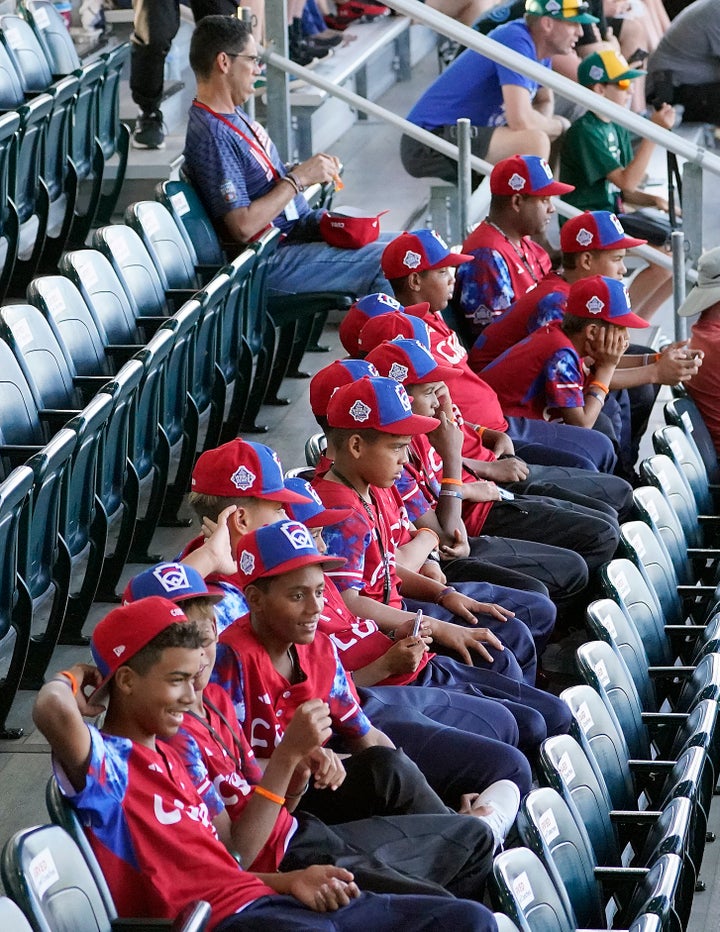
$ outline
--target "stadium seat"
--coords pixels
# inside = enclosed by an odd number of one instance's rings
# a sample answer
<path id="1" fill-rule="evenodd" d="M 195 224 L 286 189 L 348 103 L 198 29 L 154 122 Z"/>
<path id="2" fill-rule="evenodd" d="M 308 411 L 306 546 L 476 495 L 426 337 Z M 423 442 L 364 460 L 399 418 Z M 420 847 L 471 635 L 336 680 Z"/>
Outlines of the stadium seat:
<path id="1" fill-rule="evenodd" d="M 311 467 L 316 467 L 321 457 L 324 453 L 327 447 L 327 439 L 323 433 L 319 432 L 310 436 L 305 444 L 305 456 L 307 465 Z"/>
<path id="2" fill-rule="evenodd" d="M 654 430 L 652 439 L 655 452 L 669 456 L 684 475 L 693 493 L 698 511 L 702 514 L 713 515 L 717 513 L 717 502 L 713 496 L 713 491 L 710 486 L 707 471 L 699 451 L 692 438 L 681 427 L 674 425 L 667 425 Z"/>
<path id="3" fill-rule="evenodd" d="M 97 138 L 106 167 L 111 159 L 116 158 L 114 180 L 103 185 L 96 215 L 96 223 L 101 224 L 109 223 L 117 203 L 125 177 L 130 144 L 130 127 L 120 119 L 120 89 L 121 75 L 129 60 L 131 48 L 130 42 L 126 42 L 101 55 L 101 59 L 104 63 L 104 71 L 98 99 Z"/>
<path id="4" fill-rule="evenodd" d="M 187 247 L 185 240 L 171 214 L 164 205 L 156 201 L 140 201 L 130 204 L 125 210 L 124 223 L 137 233 L 151 258 L 166 294 L 169 289 L 190 290 L 196 291 L 211 278 L 206 274 L 201 281 L 195 266 L 194 256 Z"/>
<path id="5" fill-rule="evenodd" d="M 223 423 L 227 386 L 219 361 L 219 349 L 221 337 L 222 317 L 232 282 L 227 274 L 219 273 L 197 296 L 202 308 L 199 326 L 196 331 L 193 355 L 190 372 L 190 393 L 198 409 L 200 420 L 200 441 L 202 450 L 212 449 L 218 445 Z"/>
<path id="6" fill-rule="evenodd" d="M 556 886 L 537 855 L 527 848 L 513 848 L 498 855 L 493 862 L 493 882 L 491 888 L 491 896 L 499 910 L 508 915 L 518 928 L 524 932 L 575 932 L 576 926 L 569 901 L 565 892 Z"/>
<path id="7" fill-rule="evenodd" d="M 0 682 L 0 739 L 16 739 L 22 736 L 24 729 L 8 727 L 7 719 L 21 680 L 29 643 L 30 631 L 29 621 L 32 610 L 30 595 L 24 582 L 17 572 L 18 543 L 22 522 L 26 521 L 26 503 L 32 490 L 34 475 L 29 466 L 23 465 L 13 470 L 0 484 L 0 654 L 3 658 L 4 675 Z"/>
<path id="8" fill-rule="evenodd" d="M 105 74 L 105 63 L 101 58 L 87 64 L 77 74 L 79 86 L 76 98 L 70 148 L 71 156 L 78 178 L 78 201 L 68 241 L 68 246 L 83 246 L 98 213 L 104 172 L 104 161 L 103 150 L 97 135 L 99 99 Z"/>
<path id="9" fill-rule="evenodd" d="M 19 234 L 19 222 L 17 210 L 10 197 L 10 176 L 11 168 L 16 162 L 20 118 L 18 112 L 10 111 L 0 115 L 0 301 L 4 298 L 8 291 L 17 255 Z"/>
<path id="10" fill-rule="evenodd" d="M 3 884 L 21 906 L 26 915 L 32 916 L 36 928 L 42 932 L 58 932 L 62 930 L 96 930 L 100 932 L 110 932 L 116 915 L 114 908 L 111 913 L 97 887 L 93 874 L 77 845 L 64 829 L 56 825 L 45 825 L 22 830 L 14 834 L 4 845 L 1 864 Z M 210 917 L 210 906 L 202 900 L 192 905 L 191 917 L 184 916 L 180 928 L 185 932 L 198 932 L 206 927 Z M 37 856 L 43 856 L 54 869 L 49 867 L 43 883 L 37 883 Z M 152 928 L 178 929 L 173 921 L 152 920 Z"/>
<path id="11" fill-rule="evenodd" d="M 0 896 L 0 925 L 5 929 L 12 930 L 12 932 L 33 932 L 32 927 L 22 911 L 9 897 Z"/>
<path id="12" fill-rule="evenodd" d="M 27 20 L 42 47 L 53 78 L 70 75 L 82 66 L 65 21 L 52 3 L 47 0 L 26 0 L 22 7 L 21 13 Z"/>
<path id="13" fill-rule="evenodd" d="M 186 242 L 189 250 L 195 257 L 196 269 L 212 272 L 216 271 L 227 263 L 227 258 L 218 238 L 215 230 L 194 188 L 189 182 L 182 180 L 169 180 L 158 185 L 156 189 L 156 198 L 169 210 Z"/>
<path id="14" fill-rule="evenodd" d="M 663 454 L 656 454 L 641 461 L 640 470 L 643 480 L 660 489 L 677 515 L 690 547 L 710 547 L 715 545 L 718 532 L 718 520 L 713 516 L 707 516 L 701 521 L 693 493 L 685 477 L 681 471 L 669 457 Z"/>
<path id="15" fill-rule="evenodd" d="M 101 227 L 94 231 L 92 242 L 94 249 L 100 251 L 110 263 L 125 292 L 127 298 L 136 318 L 167 316 L 175 309 L 174 304 L 168 301 L 163 284 L 151 257 L 141 239 L 133 229 L 122 224 Z M 184 293 L 181 300 L 186 300 L 190 295 Z"/>
<path id="16" fill-rule="evenodd" d="M 708 476 L 709 481 L 714 484 L 720 483 L 720 466 L 715 448 L 706 425 L 695 403 L 689 396 L 679 397 L 674 398 L 667 402 L 663 410 L 666 423 L 681 427 L 693 440 L 703 460 Z"/>
<path id="17" fill-rule="evenodd" d="M 252 352 L 242 333 L 242 326 L 250 297 L 252 274 L 256 257 L 252 250 L 246 249 L 237 256 L 226 270 L 230 280 L 230 288 L 223 307 L 222 322 L 219 334 L 218 361 L 231 400 L 227 407 L 220 439 L 221 444 L 230 441 L 238 435 L 244 416 L 252 380 Z"/>

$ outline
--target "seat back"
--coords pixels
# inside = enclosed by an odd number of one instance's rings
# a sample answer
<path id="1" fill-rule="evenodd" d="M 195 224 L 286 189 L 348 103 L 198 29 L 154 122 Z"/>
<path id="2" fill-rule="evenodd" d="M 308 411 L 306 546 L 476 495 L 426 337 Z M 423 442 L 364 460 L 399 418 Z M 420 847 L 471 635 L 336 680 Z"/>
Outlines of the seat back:
<path id="1" fill-rule="evenodd" d="M 117 278 L 121 283 L 127 299 L 136 317 L 166 315 L 167 311 L 165 290 L 148 251 L 135 230 L 121 224 L 98 228 L 93 235 L 93 246 L 102 253 L 111 264 Z"/>
<path id="2" fill-rule="evenodd" d="M 563 889 L 566 893 L 579 928 L 602 927 L 605 920 L 604 908 L 599 887 L 594 875 L 595 855 L 589 838 L 582 824 L 578 813 L 572 811 L 555 789 L 544 787 L 530 792 L 522 801 L 517 819 L 517 827 L 523 844 L 538 855 L 558 889 Z"/>
<path id="3" fill-rule="evenodd" d="M 196 296 L 202 307 L 201 317 L 195 336 L 194 354 L 191 361 L 190 380 L 190 392 L 201 415 L 211 405 L 224 405 L 224 377 L 218 364 L 219 350 L 223 312 L 230 287 L 230 277 L 223 273 L 215 276 L 211 282 Z M 222 421 L 222 410 L 215 412 L 215 422 L 212 426 L 215 436 L 206 439 L 206 445 L 215 446 Z"/>
<path id="4" fill-rule="evenodd" d="M 0 336 L 11 348 L 30 385 L 38 408 L 68 409 L 81 407 L 81 400 L 73 382 L 73 372 L 69 369 L 66 357 L 51 326 L 39 309 L 32 305 L 6 305 L 0 309 Z"/>
<path id="5" fill-rule="evenodd" d="M 658 711 L 658 702 L 655 686 L 648 672 L 649 663 L 643 643 L 633 623 L 620 605 L 612 599 L 604 598 L 592 602 L 585 611 L 588 625 L 596 637 L 607 642 L 618 650 L 630 674 L 641 701 L 642 708 L 648 711 Z"/>
<path id="6" fill-rule="evenodd" d="M 2 896 L 0 899 L 0 926 L 5 929 L 15 932 L 33 932 L 33 929 L 25 915 L 15 902 L 8 897 Z"/>
<path id="7" fill-rule="evenodd" d="M 672 651 L 664 630 L 664 621 L 660 604 L 655 593 L 650 587 L 639 569 L 627 559 L 615 559 L 601 568 L 600 575 L 601 587 L 604 593 L 622 606 L 632 621 L 645 647 L 651 665 L 667 665 L 673 662 Z"/>
<path id="8" fill-rule="evenodd" d="M 67 252 L 62 256 L 59 267 L 62 274 L 67 276 L 80 293 L 92 316 L 99 331 L 104 334 L 109 344 L 138 344 L 142 342 L 137 330 L 135 306 L 129 301 L 124 287 L 107 257 L 95 249 L 83 249 Z"/>
<path id="9" fill-rule="evenodd" d="M 48 189 L 50 203 L 53 204 L 66 190 L 65 180 L 69 171 L 70 136 L 74 112 L 74 104 L 79 85 L 78 78 L 72 75 L 60 79 L 52 86 L 51 93 L 53 100 L 53 107 L 48 126 L 42 175 Z"/>
<path id="10" fill-rule="evenodd" d="M 315 468 L 327 447 L 327 439 L 323 433 L 319 432 L 310 436 L 305 444 L 305 455 L 307 466 Z"/>
<path id="11" fill-rule="evenodd" d="M 682 624 L 685 617 L 682 601 L 678 592 L 679 581 L 666 548 L 660 539 L 656 537 L 651 528 L 644 521 L 633 521 L 622 524 L 620 543 L 625 555 L 637 566 L 656 595 L 662 610 L 665 624 Z"/>
<path id="12" fill-rule="evenodd" d="M 674 424 L 682 428 L 686 434 L 692 438 L 703 460 L 710 482 L 716 484 L 720 482 L 720 466 L 714 444 L 700 412 L 692 398 L 687 396 L 670 399 L 664 407 L 664 415 L 667 424 Z"/>
<path id="13" fill-rule="evenodd" d="M 559 735 L 546 739 L 541 746 L 539 754 L 540 780 L 544 783 L 553 787 L 571 807 L 576 809 L 589 837 L 598 862 L 602 865 L 616 865 L 620 863 L 620 850 L 617 834 L 609 815 L 612 805 L 607 788 L 600 774 L 576 739 L 569 735 Z"/>
<path id="14" fill-rule="evenodd" d="M 683 867 L 681 859 L 677 855 L 667 854 L 657 859 L 646 876 L 640 881 L 631 899 L 628 909 L 628 914 L 633 916 L 646 912 L 652 912 L 659 918 L 663 932 L 682 932 L 684 925 L 675 907 L 675 900 L 681 887 Z"/>
<path id="15" fill-rule="evenodd" d="M 111 924 L 105 905 L 98 891 L 91 872 L 76 843 L 63 829 L 55 825 L 45 825 L 23 830 L 14 834 L 5 845 L 2 855 L 2 876 L 5 887 L 21 905 L 25 913 L 32 916 L 37 929 L 47 932 L 109 932 Z"/>
<path id="16" fill-rule="evenodd" d="M 144 371 L 138 394 L 131 434 L 130 456 L 138 475 L 141 480 L 155 469 L 155 455 L 163 418 L 165 370 L 173 347 L 174 337 L 172 332 L 161 328 L 147 345 L 133 357 L 143 363 Z"/>
<path id="17" fill-rule="evenodd" d="M 102 388 L 101 392 L 109 395 L 113 402 L 113 413 L 108 425 L 103 452 L 101 472 L 98 485 L 98 495 L 108 516 L 114 515 L 123 503 L 127 504 L 128 488 L 128 466 L 130 426 L 135 421 L 134 412 L 138 391 L 143 375 L 143 364 L 134 358 L 124 365 L 113 379 Z M 137 511 L 137 500 L 133 508 Z"/>
<path id="18" fill-rule="evenodd" d="M 493 863 L 493 893 L 502 912 L 506 913 L 518 927 L 526 932 L 575 932 L 576 925 L 566 893 L 557 888 L 539 858 L 527 848 L 514 848 L 498 854 Z"/>
<path id="19" fill-rule="evenodd" d="M 15 175 L 14 186 L 10 178 L 10 194 L 17 210 L 20 222 L 24 223 L 39 211 L 43 209 L 41 188 L 39 184 L 44 168 L 44 158 L 47 131 L 54 105 L 52 96 L 43 92 L 18 108 L 21 121 L 17 159 L 17 169 Z"/>
<path id="20" fill-rule="evenodd" d="M 676 513 L 658 487 L 646 485 L 634 489 L 633 500 L 641 520 L 645 521 L 660 538 L 669 554 L 679 580 L 681 584 L 688 585 L 695 581 L 693 574 L 693 568 L 687 552 L 688 545 L 683 528 Z"/>
<path id="21" fill-rule="evenodd" d="M 124 222 L 137 233 L 150 256 L 160 279 L 163 289 L 181 289 L 200 288 L 200 283 L 195 270 L 193 257 L 187 248 L 185 241 L 170 212 L 158 201 L 140 201 L 129 205 L 125 212 Z"/>
<path id="22" fill-rule="evenodd" d="M 630 674 L 619 653 L 612 645 L 604 641 L 590 641 L 580 646 L 576 653 L 577 665 L 586 684 L 596 691 L 615 715 L 621 732 L 627 744 L 631 757 L 637 759 L 650 759 L 652 755 L 650 737 L 642 718 L 643 711 L 638 694 Z"/>
<path id="23" fill-rule="evenodd" d="M 269 325 L 267 318 L 267 295 L 266 284 L 269 265 L 280 243 L 280 230 L 272 227 L 250 245 L 256 254 L 256 259 L 252 279 L 250 296 L 244 328 L 244 335 L 254 354 L 259 352 L 263 344 L 266 330 Z"/>
<path id="24" fill-rule="evenodd" d="M 637 797 L 631 772 L 628 765 L 629 751 L 615 714 L 594 689 L 584 684 L 567 688 L 560 696 L 570 708 L 574 719 L 571 731 L 585 751 L 606 785 L 613 809 L 637 809 Z"/>
<path id="25" fill-rule="evenodd" d="M 6 43 L 0 41 L 0 110 L 11 110 L 17 108 L 23 104 L 25 100 L 22 82 L 13 58 Z"/>
<path id="26" fill-rule="evenodd" d="M 70 151 L 79 179 L 85 179 L 94 173 L 98 166 L 97 153 L 98 101 L 105 72 L 105 63 L 99 59 L 82 67 L 78 73 L 79 85 L 75 106 L 75 113 L 71 135 Z"/>
<path id="27" fill-rule="evenodd" d="M 27 291 L 28 300 L 39 309 L 48 322 L 65 354 L 67 365 L 81 375 L 111 375 L 111 366 L 104 347 L 110 342 L 104 328 L 94 317 L 76 286 L 64 275 L 36 277 L 29 285 Z"/>
<path id="28" fill-rule="evenodd" d="M 200 322 L 202 307 L 200 302 L 194 299 L 185 303 L 161 329 L 170 329 L 174 335 L 174 342 L 165 372 L 165 396 L 163 408 L 163 427 L 172 447 L 185 436 L 188 430 L 193 430 L 193 436 L 188 436 L 187 441 L 194 452 L 197 439 L 197 422 L 190 428 L 187 416 L 191 361 L 193 360 L 196 335 Z"/>
<path id="29" fill-rule="evenodd" d="M 15 14 L 0 15 L 0 32 L 3 44 L 7 47 L 21 81 L 25 95 L 46 91 L 52 83 L 52 76 L 49 63 L 43 47 L 28 21 Z"/>
<path id="30" fill-rule="evenodd" d="M 640 467 L 641 474 L 644 480 L 660 489 L 679 519 L 689 546 L 700 547 L 703 543 L 703 536 L 698 517 L 697 506 L 691 489 L 683 474 L 669 457 L 663 454 L 656 454 L 642 461 Z"/>
<path id="31" fill-rule="evenodd" d="M 5 675 L 0 684 L 0 738 L 16 738 L 22 735 L 22 730 L 9 729 L 6 724 L 7 717 L 19 686 L 24 667 L 30 636 L 31 602 L 25 583 L 18 574 L 18 542 L 27 531 L 24 527 L 28 514 L 26 506 L 33 485 L 34 473 L 27 465 L 16 467 L 0 485 L 0 645 L 11 652 L 9 663 L 5 658 Z"/>
<path id="32" fill-rule="evenodd" d="M 19 223 L 16 209 L 9 197 L 11 181 L 17 171 L 17 155 L 20 118 L 16 111 L 0 114 L 0 301 L 7 292 L 14 268 L 18 247 Z"/>
<path id="33" fill-rule="evenodd" d="M 227 260 L 214 227 L 194 187 L 186 180 L 169 180 L 160 184 L 156 189 L 156 197 L 171 213 L 182 235 L 191 254 L 195 256 L 195 264 L 220 267 L 224 265 Z"/>
<path id="34" fill-rule="evenodd" d="M 129 61 L 131 46 L 129 42 L 125 42 L 102 56 L 105 64 L 105 70 L 101 89 L 98 100 L 98 117 L 97 136 L 106 159 L 112 157 L 116 150 L 121 129 L 119 110 L 121 77 L 122 73 Z"/>
<path id="35" fill-rule="evenodd" d="M 65 22 L 53 4 L 47 0 L 26 0 L 24 6 L 27 19 L 41 45 L 53 76 L 68 75 L 79 69 L 82 65 Z"/>
<path id="36" fill-rule="evenodd" d="M 29 385 L 10 347 L 4 341 L 0 341 L 0 444 L 41 445 L 49 438 L 40 420 L 36 403 Z"/>
<path id="37" fill-rule="evenodd" d="M 225 269 L 230 278 L 230 288 L 224 304 L 221 327 L 219 337 L 218 362 L 227 384 L 231 385 L 237 382 L 228 428 L 235 436 L 238 432 L 245 402 L 252 375 L 251 354 L 242 337 L 242 326 L 246 315 L 251 288 L 252 272 L 255 261 L 255 253 L 247 248 L 235 258 Z"/>
<path id="38" fill-rule="evenodd" d="M 656 429 L 653 433 L 653 446 L 656 453 L 668 455 L 684 475 L 692 491 L 699 512 L 703 514 L 712 514 L 714 510 L 714 505 L 709 486 L 707 471 L 699 451 L 691 436 L 685 433 L 681 427 L 674 425 L 667 425 Z"/>

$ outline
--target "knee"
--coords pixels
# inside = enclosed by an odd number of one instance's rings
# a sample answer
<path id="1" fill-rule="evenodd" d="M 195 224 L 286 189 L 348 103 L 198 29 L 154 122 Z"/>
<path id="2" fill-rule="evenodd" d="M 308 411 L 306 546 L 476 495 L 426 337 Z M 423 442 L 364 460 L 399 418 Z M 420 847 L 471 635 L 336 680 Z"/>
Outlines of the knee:
<path id="1" fill-rule="evenodd" d="M 550 156 L 551 141 L 547 133 L 540 130 L 525 130 L 520 133 L 518 140 L 520 147 L 519 151 L 546 159 Z"/>

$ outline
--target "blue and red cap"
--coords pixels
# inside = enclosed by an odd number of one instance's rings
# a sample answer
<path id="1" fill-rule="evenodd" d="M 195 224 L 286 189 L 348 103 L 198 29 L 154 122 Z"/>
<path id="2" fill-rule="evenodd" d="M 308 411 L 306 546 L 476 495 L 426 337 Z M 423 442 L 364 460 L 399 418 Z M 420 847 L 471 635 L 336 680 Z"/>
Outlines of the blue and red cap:
<path id="1" fill-rule="evenodd" d="M 307 497 L 308 501 L 302 504 L 287 505 L 286 512 L 289 518 L 301 522 L 310 529 L 328 526 L 344 521 L 353 514 L 353 508 L 326 508 L 315 489 L 305 480 L 299 477 L 293 477 L 285 480 L 286 487 L 299 494 Z"/>
<path id="2" fill-rule="evenodd" d="M 587 251 L 619 249 L 627 249 L 646 244 L 647 240 L 627 236 L 617 216 L 609 211 L 587 211 L 568 220 L 561 228 L 560 237 L 561 251 L 565 253 L 579 253 Z"/>
<path id="3" fill-rule="evenodd" d="M 276 453 L 268 446 L 237 438 L 221 446 L 203 453 L 198 459 L 192 474 L 191 490 L 197 493 L 229 498 L 250 497 L 285 503 L 297 501 L 295 493 L 285 490 L 282 467 Z"/>
<path id="4" fill-rule="evenodd" d="M 264 526 L 242 537 L 238 544 L 237 555 L 238 573 L 241 589 L 261 578 L 279 576 L 307 566 L 320 565 L 324 572 L 338 568 L 346 562 L 344 558 L 327 557 L 319 553 L 309 529 L 301 522 L 287 520 Z"/>
<path id="5" fill-rule="evenodd" d="M 431 346 L 429 329 L 421 318 L 402 312 L 394 312 L 371 318 L 363 327 L 358 338 L 358 350 L 366 354 L 387 340 L 392 340 L 398 337 L 417 340 L 429 350 Z"/>
<path id="6" fill-rule="evenodd" d="M 90 647 L 93 659 L 103 678 L 101 683 L 93 693 L 91 699 L 101 699 L 109 682 L 120 667 L 126 664 L 158 635 L 172 625 L 189 621 L 180 607 L 168 599 L 157 596 L 152 596 L 114 609 L 99 622 L 92 635 Z"/>
<path id="7" fill-rule="evenodd" d="M 461 374 L 460 370 L 439 365 L 428 350 L 420 343 L 413 340 L 400 338 L 380 344 L 366 358 L 375 365 L 381 375 L 392 379 L 404 385 L 410 385 L 448 381 Z"/>
<path id="8" fill-rule="evenodd" d="M 337 360 L 324 368 L 314 375 L 310 382 L 309 389 L 311 409 L 314 415 L 322 417 L 326 416 L 329 403 L 332 396 L 340 387 L 366 376 L 375 377 L 379 375 L 375 367 L 363 360 L 347 358 L 349 359 Z"/>
<path id="9" fill-rule="evenodd" d="M 354 303 L 344 316 L 339 326 L 338 332 L 341 343 L 350 356 L 356 356 L 358 352 L 358 338 L 363 326 L 370 318 L 391 312 L 405 311 L 405 307 L 392 297 L 384 293 L 373 293 L 362 298 Z M 429 308 L 429 303 L 423 302 L 417 305 L 409 306 L 420 315 L 424 314 Z"/>
<path id="10" fill-rule="evenodd" d="M 629 294 L 623 282 L 609 277 L 596 275 L 584 278 L 574 283 L 570 288 L 564 313 L 591 320 L 602 320 L 619 327 L 647 328 L 650 324 L 632 312 Z"/>
<path id="11" fill-rule="evenodd" d="M 403 278 L 414 272 L 419 272 L 459 266 L 473 259 L 471 255 L 452 251 L 437 231 L 426 229 L 420 229 L 409 232 L 403 232 L 386 246 L 381 257 L 381 265 L 383 273 L 389 280 Z"/>
<path id="12" fill-rule="evenodd" d="M 411 400 L 401 384 L 390 378 L 364 378 L 340 388 L 333 396 L 328 407 L 327 417 L 330 427 L 341 429 L 360 430 L 374 429 L 381 432 L 400 436 L 421 434 L 433 431 L 439 426 L 440 420 L 412 414 Z"/>
<path id="13" fill-rule="evenodd" d="M 192 566 L 176 562 L 163 562 L 146 570 L 130 579 L 122 595 L 122 604 L 129 604 L 151 596 L 158 596 L 178 604 L 193 598 L 207 598 L 215 602 L 221 601 L 224 595 L 221 591 L 209 589 L 200 573 Z"/>
<path id="14" fill-rule="evenodd" d="M 544 197 L 569 193 L 574 190 L 574 186 L 554 180 L 551 168 L 545 159 L 530 155 L 515 155 L 498 162 L 493 168 L 490 178 L 491 195 L 509 196 L 516 195 Z"/>

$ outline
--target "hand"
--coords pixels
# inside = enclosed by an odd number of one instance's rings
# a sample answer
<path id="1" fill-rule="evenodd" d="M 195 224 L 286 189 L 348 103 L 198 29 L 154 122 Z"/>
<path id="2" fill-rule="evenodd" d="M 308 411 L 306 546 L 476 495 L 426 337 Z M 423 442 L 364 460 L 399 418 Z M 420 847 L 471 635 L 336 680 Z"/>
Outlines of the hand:
<path id="1" fill-rule="evenodd" d="M 515 616 L 513 612 L 495 603 L 480 602 L 459 592 L 450 592 L 442 598 L 442 607 L 465 620 L 472 625 L 477 625 L 477 614 L 487 614 L 500 621 L 504 621 Z"/>
<path id="2" fill-rule="evenodd" d="M 419 575 L 441 583 L 445 584 L 446 578 L 439 565 L 435 560 L 426 560 L 418 570 Z"/>
<path id="3" fill-rule="evenodd" d="M 423 656 L 427 651 L 426 640 L 421 636 L 415 637 L 409 636 L 395 642 L 384 655 L 384 659 L 389 671 L 389 675 L 408 673 L 414 673 L 417 669 Z M 428 631 L 431 625 L 427 625 Z M 428 638 L 428 642 L 432 639 Z"/>
<path id="4" fill-rule="evenodd" d="M 105 706 L 96 702 L 89 702 L 88 698 L 100 685 L 103 678 L 101 672 L 93 665 L 82 663 L 77 663 L 67 669 L 74 677 L 78 685 L 78 690 L 74 698 L 81 714 L 86 717 L 95 717 L 105 711 Z M 58 676 L 59 679 L 65 680 L 69 685 L 70 681 L 66 678 Z"/>
<path id="5" fill-rule="evenodd" d="M 496 484 L 485 480 L 479 480 L 463 484 L 463 495 L 464 501 L 478 502 L 496 501 L 500 500 L 500 494 Z"/>
<path id="6" fill-rule="evenodd" d="M 228 521 L 231 515 L 237 510 L 237 506 L 231 505 L 226 508 L 219 514 L 217 524 L 207 517 L 203 517 L 202 530 L 205 541 L 203 545 L 204 552 L 209 555 L 214 565 L 211 571 L 226 575 L 234 575 L 237 571 L 237 566 L 232 551 Z"/>
<path id="7" fill-rule="evenodd" d="M 432 619 L 432 635 L 436 642 L 456 652 L 464 663 L 472 665 L 471 651 L 477 653 L 492 664 L 493 658 L 483 645 L 484 641 L 499 650 L 504 650 L 503 645 L 491 632 L 484 628 L 474 630 L 451 623 Z"/>
<path id="8" fill-rule="evenodd" d="M 336 790 L 344 781 L 346 774 L 345 768 L 337 754 L 329 749 L 321 747 L 314 750 L 307 756 L 305 760 L 313 775 L 315 788 Z"/>
<path id="9" fill-rule="evenodd" d="M 477 805 L 481 794 L 477 793 L 466 793 L 461 796 L 461 804 L 457 814 L 465 814 L 477 817 L 488 815 L 493 811 L 493 807 L 486 805 Z"/>
<path id="10" fill-rule="evenodd" d="M 299 164 L 294 170 L 294 174 L 304 187 L 315 183 L 323 183 L 331 181 L 339 174 L 341 166 L 339 159 L 325 153 L 319 153 Z"/>
<path id="11" fill-rule="evenodd" d="M 304 758 L 316 749 L 321 748 L 330 738 L 332 733 L 330 712 L 328 704 L 318 698 L 314 698 L 303 703 L 296 710 L 287 726 L 279 747 L 298 760 Z"/>
<path id="12" fill-rule="evenodd" d="M 599 327 L 595 337 L 592 341 L 591 354 L 597 367 L 608 366 L 615 367 L 629 345 L 629 341 L 623 328 L 613 327 Z"/>
<path id="13" fill-rule="evenodd" d="M 512 456 L 491 462 L 486 464 L 486 468 L 493 481 L 501 484 L 520 481 L 524 481 L 529 476 L 529 469 L 526 463 L 517 457 Z"/>
<path id="14" fill-rule="evenodd" d="M 335 911 L 359 896 L 360 892 L 350 871 L 331 865 L 315 865 L 301 870 L 289 872 L 286 876 L 291 880 L 287 891 L 305 906 L 317 912 Z"/>
<path id="15" fill-rule="evenodd" d="M 666 129 L 671 130 L 674 125 L 676 117 L 676 113 L 673 107 L 667 103 L 663 103 L 659 110 L 653 110 L 650 116 L 650 121 Z"/>
<path id="16" fill-rule="evenodd" d="M 470 547 L 466 531 L 464 528 L 455 528 L 452 535 L 452 543 L 441 544 L 440 551 L 441 559 L 449 560 L 468 557 L 470 553 Z"/>
<path id="17" fill-rule="evenodd" d="M 655 364 L 657 376 L 657 383 L 665 385 L 671 385 L 690 380 L 697 372 L 702 362 L 702 356 L 694 357 L 684 348 L 689 341 L 685 340 L 666 347 Z"/>
<path id="18" fill-rule="evenodd" d="M 440 457 L 444 460 L 453 455 L 459 457 L 462 451 L 463 441 L 463 432 L 444 411 L 439 411 L 436 415 L 440 421 L 440 425 L 428 434 L 428 438 Z"/>

